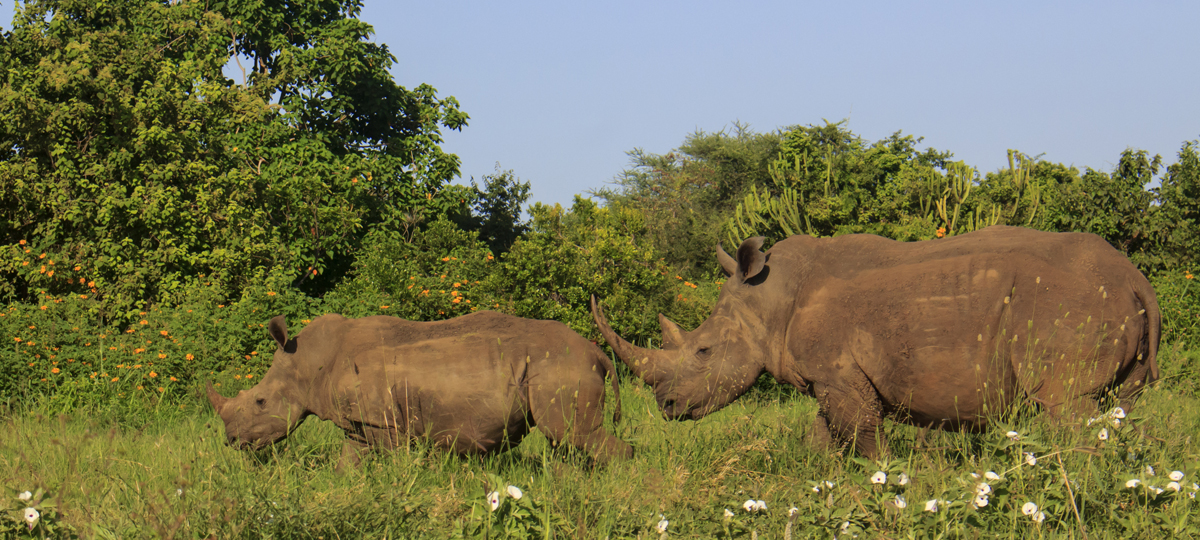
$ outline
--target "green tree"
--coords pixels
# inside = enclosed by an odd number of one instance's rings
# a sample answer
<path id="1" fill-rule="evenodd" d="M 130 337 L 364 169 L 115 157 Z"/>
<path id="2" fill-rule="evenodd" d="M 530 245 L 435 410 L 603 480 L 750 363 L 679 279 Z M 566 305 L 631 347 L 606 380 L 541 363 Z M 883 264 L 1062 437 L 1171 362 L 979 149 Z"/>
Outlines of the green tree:
<path id="1" fill-rule="evenodd" d="M 1168 167 L 1159 187 L 1154 190 L 1157 205 L 1152 208 L 1151 218 L 1153 239 L 1153 246 L 1149 250 L 1153 257 L 1150 262 L 1156 267 L 1195 271 L 1200 263 L 1200 151 L 1200 141 L 1186 141 L 1178 154 L 1178 161 Z"/>
<path id="2" fill-rule="evenodd" d="M 464 212 L 470 200 L 468 188 L 446 184 L 458 171 L 458 158 L 439 149 L 441 128 L 460 129 L 468 121 L 453 98 L 440 99 L 429 85 L 408 90 L 395 84 L 387 70 L 395 60 L 386 47 L 369 42 L 371 27 L 356 19 L 361 5 L 358 1 L 210 2 L 35 0 L 18 4 L 12 27 L 0 42 L 0 163 L 0 295 L 26 299 L 40 290 L 97 295 L 119 314 L 183 291 L 190 279 L 217 283 L 230 297 L 249 284 L 265 280 L 295 283 L 316 294 L 329 289 L 351 266 L 362 236 L 375 229 L 401 230 L 407 220 Z M 233 54 L 246 58 L 245 85 L 227 79 L 221 71 Z"/>
<path id="3" fill-rule="evenodd" d="M 720 227 L 746 191 L 769 180 L 768 165 L 778 153 L 781 137 L 779 132 L 756 134 L 744 124 L 735 123 L 732 133 L 722 131 L 714 133 L 699 131 L 687 136 L 680 147 L 664 155 L 648 153 L 640 149 L 629 151 L 630 167 L 617 176 L 612 187 L 593 192 L 610 207 L 620 206 L 636 210 L 643 215 L 655 249 L 675 272 L 686 274 L 695 272 L 715 274 L 720 271 L 714 256 L 715 245 L 721 240 Z"/>

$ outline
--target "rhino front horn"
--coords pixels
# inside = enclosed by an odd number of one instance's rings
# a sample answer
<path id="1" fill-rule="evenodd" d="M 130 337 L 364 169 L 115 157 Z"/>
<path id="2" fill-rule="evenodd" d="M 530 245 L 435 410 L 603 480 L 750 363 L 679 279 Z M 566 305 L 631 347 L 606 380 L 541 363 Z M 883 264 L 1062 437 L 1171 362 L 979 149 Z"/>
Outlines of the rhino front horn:
<path id="1" fill-rule="evenodd" d="M 601 333 L 617 355 L 630 369 L 637 376 L 647 383 L 653 385 L 658 381 L 657 366 L 662 353 L 658 351 L 635 346 L 619 336 L 609 325 L 602 309 L 593 294 L 591 298 L 591 306 L 593 317 Z"/>
<path id="2" fill-rule="evenodd" d="M 227 401 L 228 399 L 221 395 L 215 390 L 211 381 L 208 381 L 206 387 L 206 393 L 209 400 L 215 410 L 219 413 Z"/>

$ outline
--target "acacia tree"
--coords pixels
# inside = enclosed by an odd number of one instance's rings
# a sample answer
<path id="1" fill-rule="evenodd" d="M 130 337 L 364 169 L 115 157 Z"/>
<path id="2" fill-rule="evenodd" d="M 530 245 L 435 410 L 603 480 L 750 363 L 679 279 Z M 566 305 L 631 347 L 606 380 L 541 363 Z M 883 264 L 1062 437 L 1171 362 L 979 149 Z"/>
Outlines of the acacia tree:
<path id="1" fill-rule="evenodd" d="M 355 0 L 318 0 L 215 2 L 33 0 L 18 4 L 12 27 L 0 39 L 0 268 L 0 295 L 28 299 L 39 291 L 88 293 L 125 312 L 180 291 L 193 279 L 218 284 L 231 296 L 250 282 L 267 279 L 295 283 L 319 294 L 352 266 L 354 252 L 367 232 L 467 209 L 471 191 L 446 184 L 458 173 L 459 159 L 440 150 L 440 128 L 461 129 L 468 119 L 452 96 L 441 100 L 427 84 L 410 90 L 395 84 L 388 71 L 395 59 L 385 46 L 369 42 L 372 27 L 356 19 L 361 3 Z M 232 81 L 221 71 L 234 57 L 245 72 L 244 81 Z"/>

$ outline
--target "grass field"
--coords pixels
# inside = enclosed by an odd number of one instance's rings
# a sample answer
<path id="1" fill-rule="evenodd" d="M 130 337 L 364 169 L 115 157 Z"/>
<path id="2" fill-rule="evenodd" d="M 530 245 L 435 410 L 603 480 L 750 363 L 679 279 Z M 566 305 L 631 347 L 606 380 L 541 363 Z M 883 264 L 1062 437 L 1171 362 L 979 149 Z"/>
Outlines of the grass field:
<path id="1" fill-rule="evenodd" d="M 806 440 L 816 401 L 763 384 L 725 409 L 698 422 L 666 422 L 660 417 L 649 390 L 634 380 L 621 384 L 625 418 L 614 431 L 637 449 L 635 459 L 596 467 L 578 452 L 552 449 L 536 432 L 511 453 L 485 458 L 460 458 L 417 443 L 402 451 L 376 454 L 355 471 L 335 473 L 342 436 L 331 424 L 311 418 L 285 442 L 255 454 L 225 447 L 221 422 L 198 396 L 194 403 L 155 409 L 144 403 L 53 417 L 38 413 L 37 404 L 4 415 L 0 441 L 0 466 L 7 507 L 0 523 L 4 537 L 164 538 L 444 538 L 461 536 L 503 538 L 661 538 L 657 526 L 665 519 L 668 538 L 826 538 L 834 536 L 872 538 L 1144 538 L 1200 536 L 1200 507 L 1195 499 L 1200 466 L 1194 438 L 1200 433 L 1200 412 L 1191 360 L 1176 350 L 1163 353 L 1164 381 L 1144 393 L 1136 409 L 1120 422 L 1105 417 L 1090 426 L 1065 429 L 1033 415 L 1020 415 L 982 436 L 923 430 L 889 423 L 890 457 L 879 463 L 810 448 Z M 21 513 L 32 505 L 39 511 L 38 526 L 30 530 Z M 749 500 L 765 502 L 765 509 L 750 513 L 742 507 Z M 491 490 L 503 494 L 494 512 L 486 496 Z M 505 494 L 509 484 L 520 488 L 519 500 Z M 1184 477 L 1171 485 L 1173 471 Z"/>

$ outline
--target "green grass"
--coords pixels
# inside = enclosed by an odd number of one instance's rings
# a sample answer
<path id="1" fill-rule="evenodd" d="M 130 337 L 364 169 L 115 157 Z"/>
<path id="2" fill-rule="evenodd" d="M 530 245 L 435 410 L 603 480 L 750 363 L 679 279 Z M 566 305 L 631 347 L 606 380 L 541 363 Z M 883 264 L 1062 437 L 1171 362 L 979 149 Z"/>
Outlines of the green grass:
<path id="1" fill-rule="evenodd" d="M 1165 382 L 1145 392 L 1132 415 L 1103 442 L 1095 438 L 1103 423 L 1069 430 L 1036 416 L 1017 415 L 1011 423 L 980 435 L 922 430 L 888 423 L 890 454 L 886 461 L 872 462 L 809 447 L 806 435 L 817 406 L 812 399 L 763 386 L 700 422 L 662 421 L 648 389 L 636 381 L 622 382 L 625 419 L 614 431 L 637 449 L 633 460 L 595 467 L 579 452 L 552 449 L 536 432 L 511 453 L 485 458 L 461 458 L 415 442 L 409 449 L 375 455 L 354 471 L 334 473 L 342 436 L 331 424 L 311 418 L 285 442 L 254 454 L 225 447 L 221 421 L 198 399 L 190 406 L 153 408 L 137 405 L 58 416 L 41 415 L 37 404 L 6 414 L 0 436 L 0 474 L 7 506 L 0 520 L 0 536 L 78 536 L 88 538 L 447 538 L 462 534 L 543 538 L 659 538 L 655 526 L 664 516 L 672 538 L 751 537 L 784 538 L 789 508 L 796 507 L 795 538 L 830 537 L 842 530 L 865 537 L 922 538 L 1113 538 L 1198 535 L 1199 506 L 1188 494 L 1200 475 L 1194 440 L 1200 432 L 1200 404 L 1182 352 L 1164 353 Z M 979 481 L 969 475 L 998 472 L 987 507 L 969 506 Z M 521 499 L 502 498 L 499 510 L 490 512 L 485 494 L 512 484 L 524 491 Z M 1184 471 L 1183 492 L 1157 495 L 1144 486 L 1165 487 L 1172 470 Z M 29 532 L 19 512 L 34 502 L 43 514 L 39 527 Z M 1048 518 L 1039 525 L 1020 511 L 1025 502 L 1035 502 Z M 741 508 L 746 499 L 766 501 L 767 510 L 751 515 Z M 868 480 L 878 470 L 888 472 L 889 483 L 877 486 Z M 923 511 L 930 498 L 945 501 L 937 514 Z M 15 497 L 26 490 L 45 494 L 28 503 Z M 1024 465 L 1025 451 L 1039 456 L 1037 466 Z M 1022 433 L 1017 443 L 1004 436 L 1008 428 Z M 814 486 L 826 480 L 835 486 L 815 493 Z M 1128 490 L 1124 484 L 1135 477 L 1144 485 Z M 902 471 L 912 480 L 905 486 L 895 483 Z M 906 498 L 907 508 L 896 508 L 896 495 Z"/>

